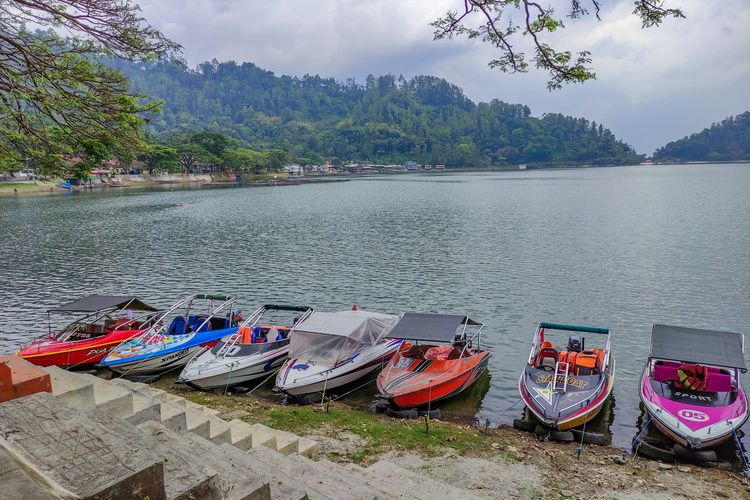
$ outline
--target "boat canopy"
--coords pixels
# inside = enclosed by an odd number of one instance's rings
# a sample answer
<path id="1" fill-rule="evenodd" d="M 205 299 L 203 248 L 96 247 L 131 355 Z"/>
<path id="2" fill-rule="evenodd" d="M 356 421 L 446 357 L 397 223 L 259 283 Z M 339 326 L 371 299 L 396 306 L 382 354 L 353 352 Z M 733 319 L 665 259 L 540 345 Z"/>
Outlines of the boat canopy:
<path id="1" fill-rule="evenodd" d="M 538 327 L 550 330 L 559 330 L 580 332 L 587 333 L 609 334 L 609 328 L 594 327 L 592 326 L 572 325 L 559 323 L 541 322 Z"/>
<path id="2" fill-rule="evenodd" d="M 47 311 L 52 313 L 55 312 L 65 313 L 69 312 L 92 313 L 112 309 L 128 309 L 144 311 L 158 311 L 158 309 L 148 305 L 133 296 L 90 295 L 86 297 L 81 298 L 70 303 L 61 305 Z"/>
<path id="3" fill-rule="evenodd" d="M 463 315 L 430 314 L 426 313 L 404 313 L 402 317 L 390 333 L 390 337 L 409 340 L 432 342 L 452 342 L 455 338 L 457 330 L 462 324 L 473 325 L 481 325 L 467 316 Z"/>
<path id="4" fill-rule="evenodd" d="M 747 370 L 743 354 L 744 346 L 743 334 L 737 332 L 719 331 L 658 324 L 654 324 L 652 328 L 651 347 L 650 357 L 654 358 L 691 363 L 705 364 Z"/>
<path id="5" fill-rule="evenodd" d="M 398 316 L 358 310 L 356 311 L 328 312 L 315 311 L 296 325 L 290 341 L 289 358 L 302 358 L 309 361 L 314 361 L 333 365 L 340 361 L 352 356 L 364 347 L 375 345 L 389 334 L 398 320 Z"/>

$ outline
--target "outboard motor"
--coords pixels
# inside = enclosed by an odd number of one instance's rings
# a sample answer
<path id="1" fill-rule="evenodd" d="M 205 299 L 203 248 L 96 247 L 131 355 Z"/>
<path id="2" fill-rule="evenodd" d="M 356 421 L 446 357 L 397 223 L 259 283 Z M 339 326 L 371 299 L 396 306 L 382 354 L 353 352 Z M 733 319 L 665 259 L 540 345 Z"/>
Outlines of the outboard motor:
<path id="1" fill-rule="evenodd" d="M 568 342 L 567 348 L 568 352 L 575 352 L 579 353 L 579 352 L 583 351 L 584 345 L 584 338 L 577 336 L 570 336 Z"/>

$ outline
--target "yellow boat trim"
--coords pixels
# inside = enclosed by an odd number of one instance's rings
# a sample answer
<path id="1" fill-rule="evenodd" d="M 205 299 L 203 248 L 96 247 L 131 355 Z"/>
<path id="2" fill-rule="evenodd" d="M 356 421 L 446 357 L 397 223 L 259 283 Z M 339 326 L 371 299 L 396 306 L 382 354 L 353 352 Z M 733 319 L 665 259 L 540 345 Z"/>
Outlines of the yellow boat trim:
<path id="1" fill-rule="evenodd" d="M 612 392 L 614 381 L 614 373 L 609 378 L 606 394 L 599 404 L 587 412 L 580 415 L 572 419 L 558 423 L 557 428 L 558 430 L 563 431 L 568 430 L 583 425 L 584 422 L 588 422 L 595 418 L 600 412 L 605 402 Z"/>
<path id="2" fill-rule="evenodd" d="M 114 344 L 120 344 L 130 339 L 124 339 L 126 340 L 110 342 L 98 344 L 95 346 L 91 346 L 78 348 L 59 351 L 42 353 L 38 354 L 22 355 L 21 357 L 25 358 L 29 358 L 47 356 L 61 354 L 83 350 L 87 350 L 99 348 L 99 347 Z"/>

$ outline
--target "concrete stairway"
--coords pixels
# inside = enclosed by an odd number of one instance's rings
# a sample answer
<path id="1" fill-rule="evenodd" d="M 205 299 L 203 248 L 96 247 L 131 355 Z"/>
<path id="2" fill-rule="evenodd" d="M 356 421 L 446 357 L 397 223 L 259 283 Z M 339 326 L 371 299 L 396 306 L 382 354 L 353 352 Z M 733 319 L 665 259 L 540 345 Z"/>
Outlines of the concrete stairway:
<path id="1" fill-rule="evenodd" d="M 310 457 L 318 447 L 315 441 L 259 424 L 249 424 L 237 419 L 227 422 L 215 416 L 215 411 L 142 383 L 133 382 L 120 378 L 109 381 L 87 374 L 71 372 L 55 367 L 48 367 L 52 382 L 52 393 L 70 406 L 84 410 L 103 409 L 135 425 L 149 421 L 159 422 L 169 429 L 179 433 L 193 433 L 217 444 L 228 443 L 244 451 L 259 446 L 265 446 L 283 454 L 296 453 Z"/>
<path id="2" fill-rule="evenodd" d="M 223 421 L 215 411 L 150 386 L 122 379 L 107 381 L 91 375 L 76 373 L 52 367 L 45 369 L 50 373 L 54 398 L 86 415 L 92 415 L 102 424 L 104 415 L 116 415 L 123 420 L 109 418 L 115 428 L 125 426 L 130 440 L 147 454 L 151 464 L 162 462 L 165 495 L 150 498 L 239 498 L 345 499 L 405 498 L 428 499 L 476 499 L 471 493 L 422 474 L 406 470 L 392 463 L 381 461 L 365 469 L 354 464 L 342 465 L 324 459 L 310 460 L 318 445 L 314 441 L 258 424 L 249 424 L 240 420 Z"/>

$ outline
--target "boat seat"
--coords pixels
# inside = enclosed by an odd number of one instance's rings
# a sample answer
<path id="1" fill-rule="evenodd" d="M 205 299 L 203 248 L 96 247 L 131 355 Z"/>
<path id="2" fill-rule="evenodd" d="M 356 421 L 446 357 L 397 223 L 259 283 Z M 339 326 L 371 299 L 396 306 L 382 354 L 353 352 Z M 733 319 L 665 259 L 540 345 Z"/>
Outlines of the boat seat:
<path id="1" fill-rule="evenodd" d="M 204 321 L 207 319 L 203 317 L 198 317 L 195 322 L 193 326 L 194 328 L 193 333 L 196 333 L 210 331 L 212 330 L 210 321 Z"/>
<path id="2" fill-rule="evenodd" d="M 547 341 L 543 342 L 539 353 L 537 356 L 536 368 L 540 368 L 544 366 L 550 366 L 554 368 L 555 365 L 559 359 L 560 355 L 551 342 Z"/>
<path id="3" fill-rule="evenodd" d="M 432 347 L 427 350 L 424 355 L 424 360 L 446 360 L 451 352 L 454 348 L 451 346 L 435 346 L 437 347 Z"/>
<path id="4" fill-rule="evenodd" d="M 424 345 L 412 345 L 409 349 L 404 356 L 408 358 L 420 359 L 424 359 L 424 353 L 431 347 Z"/>
<path id="5" fill-rule="evenodd" d="M 707 379 L 705 390 L 707 392 L 730 392 L 732 389 L 731 380 L 731 376 L 726 374 L 718 373 L 712 373 Z"/>
<path id="6" fill-rule="evenodd" d="M 678 381 L 678 371 L 676 366 L 667 366 L 660 364 L 656 364 L 653 369 L 652 377 L 655 381 L 659 382 Z"/>
<path id="7" fill-rule="evenodd" d="M 457 359 L 461 358 L 461 349 L 454 347 L 448 355 L 447 359 L 450 360 Z"/>
<path id="8" fill-rule="evenodd" d="M 167 331 L 167 335 L 180 335 L 186 333 L 186 324 L 185 320 L 183 316 L 176 316 L 172 321 Z"/>

